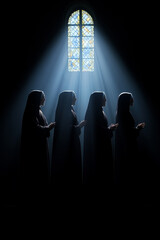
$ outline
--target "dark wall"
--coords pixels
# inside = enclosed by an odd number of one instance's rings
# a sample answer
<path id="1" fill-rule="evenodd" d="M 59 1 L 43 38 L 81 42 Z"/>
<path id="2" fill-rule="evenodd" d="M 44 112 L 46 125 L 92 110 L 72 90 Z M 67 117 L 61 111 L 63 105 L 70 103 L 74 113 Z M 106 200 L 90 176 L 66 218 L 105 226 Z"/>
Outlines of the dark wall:
<path id="1" fill-rule="evenodd" d="M 156 5 L 144 4 L 140 5 L 138 1 L 130 1 L 126 4 L 121 1 L 112 1 L 112 3 L 107 1 L 86 1 L 46 1 L 39 3 L 24 1 L 20 3 L 3 3 L 1 7 L 3 15 L 1 34 L 2 42 L 1 48 L 2 52 L 1 81 L 1 92 L 0 96 L 1 100 L 1 142 L 0 146 L 1 154 L 1 172 L 0 170 L 2 180 L 7 181 L 10 173 L 14 174 L 14 171 L 8 169 L 7 158 L 11 157 L 8 151 L 8 145 L 12 146 L 12 136 L 9 136 L 10 140 L 7 141 L 6 131 L 10 125 L 10 121 L 14 116 L 6 115 L 6 109 L 10 108 L 12 103 L 27 81 L 27 78 L 32 71 L 50 43 L 56 38 L 65 25 L 67 17 L 71 11 L 79 7 L 83 7 L 92 13 L 94 17 L 96 27 L 100 29 L 103 33 L 111 42 L 120 55 L 142 90 L 148 98 L 150 105 L 153 109 L 153 113 L 157 123 L 157 130 L 153 141 L 157 142 L 159 138 L 159 132 L 160 128 L 158 124 L 160 119 L 159 108 L 159 89 L 158 87 L 159 81 L 157 53 L 158 49 L 158 9 Z M 16 169 L 16 159 L 14 159 L 10 168 Z M 15 134 L 16 129 L 12 130 L 11 135 Z M 156 159 L 160 158 L 156 155 Z M 4 188 L 7 186 L 4 184 Z"/>
<path id="2" fill-rule="evenodd" d="M 50 1 L 46 1 L 42 4 L 30 3 L 23 1 L 23 3 L 17 3 L 3 4 L 2 7 L 4 13 L 2 31 L 2 43 L 3 62 L 4 66 L 2 70 L 6 74 L 2 75 L 4 80 L 3 84 L 4 88 L 9 86 L 7 93 L 7 101 L 11 98 L 14 91 L 18 91 L 23 85 L 26 80 L 28 75 L 35 65 L 47 47 L 53 40 L 64 26 L 66 22 L 66 18 L 71 11 L 80 6 L 84 7 L 92 12 L 95 17 L 95 21 L 98 28 L 102 30 L 104 35 L 106 35 L 120 54 L 125 63 L 141 85 L 150 94 L 152 90 L 152 100 L 159 100 L 153 92 L 156 91 L 154 85 L 150 83 L 152 78 L 157 80 L 157 69 L 156 56 L 158 40 L 158 22 L 157 6 L 146 4 L 141 5 L 132 0 L 128 4 L 121 2 L 121 3 L 102 1 L 100 3 L 97 1 L 81 1 L 58 1 L 56 4 Z"/>

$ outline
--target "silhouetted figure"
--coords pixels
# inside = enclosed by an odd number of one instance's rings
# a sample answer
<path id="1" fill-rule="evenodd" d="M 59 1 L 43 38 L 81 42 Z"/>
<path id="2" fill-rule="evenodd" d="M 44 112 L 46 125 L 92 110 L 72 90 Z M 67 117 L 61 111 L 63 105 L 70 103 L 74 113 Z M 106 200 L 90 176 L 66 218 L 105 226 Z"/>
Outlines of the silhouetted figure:
<path id="1" fill-rule="evenodd" d="M 78 185 L 82 184 L 82 167 L 81 148 L 79 135 L 81 134 L 81 128 L 85 125 L 85 121 L 78 122 L 76 114 L 74 110 L 73 105 L 75 105 L 76 99 L 76 94 L 72 91 L 63 91 L 59 96 L 55 117 L 56 124 L 53 139 L 52 165 L 52 183 L 56 186 L 66 187 L 78 186 Z"/>
<path id="2" fill-rule="evenodd" d="M 83 166 L 84 172 L 84 184 L 100 188 L 102 187 L 111 186 L 113 182 L 113 161 L 112 150 L 111 139 L 113 135 L 113 130 L 117 128 L 117 124 L 111 124 L 109 127 L 107 117 L 103 109 L 103 105 L 104 107 L 106 102 L 106 97 L 104 92 L 96 92 L 92 93 L 90 97 L 85 117 L 86 123 L 84 130 L 84 168 Z"/>
<path id="3" fill-rule="evenodd" d="M 135 122 L 133 117 L 131 113 L 130 112 L 130 108 L 133 104 L 133 97 L 131 93 L 126 92 L 122 92 L 119 96 L 117 106 L 116 121 L 119 125 L 116 131 L 115 138 L 115 153 L 116 175 L 116 181 L 118 185 L 122 187 L 126 187 L 137 186 L 138 182 L 139 157 L 138 154 L 137 138 L 141 129 L 145 127 L 145 123 L 140 123 L 136 126 L 135 127 Z"/>
<path id="4" fill-rule="evenodd" d="M 45 101 L 45 95 L 43 91 L 38 90 L 34 90 L 29 93 L 23 116 L 22 124 L 21 143 L 21 169 L 22 173 L 23 183 L 22 187 L 26 197 L 30 197 L 31 195 L 36 196 L 36 194 L 41 193 L 43 194 L 47 187 L 49 178 L 48 171 L 49 163 L 48 138 L 50 135 L 50 130 L 55 127 L 55 123 L 51 123 L 48 125 L 46 118 L 41 110 L 41 106 L 43 106 Z"/>

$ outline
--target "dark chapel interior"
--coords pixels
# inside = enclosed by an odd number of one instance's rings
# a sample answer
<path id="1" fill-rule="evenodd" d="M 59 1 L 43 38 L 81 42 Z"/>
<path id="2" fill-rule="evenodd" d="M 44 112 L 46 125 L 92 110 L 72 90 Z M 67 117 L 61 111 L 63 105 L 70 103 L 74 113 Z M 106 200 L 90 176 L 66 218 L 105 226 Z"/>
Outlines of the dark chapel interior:
<path id="1" fill-rule="evenodd" d="M 84 9 L 90 13 L 94 20 L 95 28 L 99 31 L 104 42 L 110 43 L 130 74 L 134 80 L 133 87 L 126 89 L 135 92 L 138 86 L 140 94 L 137 99 L 143 99 L 146 108 L 144 109 L 140 102 L 136 102 L 136 93 L 135 98 L 135 109 L 138 108 L 136 117 L 141 116 L 141 120 L 147 123 L 139 139 L 141 151 L 140 159 L 143 159 L 144 188 L 141 193 L 143 200 L 142 206 L 158 206 L 158 192 L 160 185 L 160 149 L 159 145 L 160 135 L 159 89 L 158 42 L 158 13 L 157 4 L 145 3 L 141 4 L 137 1 L 130 1 L 126 3 L 122 1 L 89 1 L 46 1 L 37 3 L 25 1 L 19 2 L 6 2 L 2 4 L 1 9 L 3 13 L 1 33 L 1 38 L 2 42 L 1 49 L 2 55 L 1 60 L 1 92 L 0 96 L 1 100 L 0 135 L 0 180 L 1 206 L 17 206 L 18 182 L 19 153 L 21 126 L 22 116 L 28 93 L 33 89 L 43 89 L 46 95 L 46 104 L 44 107 L 44 111 L 49 122 L 54 120 L 53 113 L 55 109 L 55 101 L 53 109 L 51 103 L 47 102 L 49 87 L 46 83 L 38 83 L 38 79 L 33 83 L 29 80 L 43 57 L 47 53 L 48 49 L 51 45 L 60 41 L 63 47 L 67 41 L 67 20 L 71 13 L 78 9 Z M 60 68 L 60 62 L 54 56 L 53 61 L 53 68 Z M 66 34 L 66 38 L 58 40 L 62 32 Z M 53 95 L 59 94 L 59 89 L 54 88 Z M 120 91 L 125 88 L 122 81 L 120 85 Z M 60 71 L 68 71 L 62 68 Z M 53 74 L 53 82 L 56 81 Z M 57 51 L 56 55 L 62 54 Z M 62 78 L 66 73 L 61 74 Z M 49 140 L 51 145 L 52 137 Z M 46 81 L 48 76 L 46 72 Z M 114 117 L 110 120 L 114 121 Z M 103 73 L 103 66 L 101 70 Z"/>

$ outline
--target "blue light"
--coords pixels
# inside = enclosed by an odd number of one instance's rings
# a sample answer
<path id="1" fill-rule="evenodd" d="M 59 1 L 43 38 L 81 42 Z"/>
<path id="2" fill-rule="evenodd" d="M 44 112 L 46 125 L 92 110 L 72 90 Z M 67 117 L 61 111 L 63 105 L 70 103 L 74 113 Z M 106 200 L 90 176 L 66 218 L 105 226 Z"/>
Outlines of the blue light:
<path id="1" fill-rule="evenodd" d="M 142 140 L 148 147 L 150 142 L 150 138 L 153 134 L 153 125 L 154 121 L 153 116 L 148 106 L 147 98 L 140 90 L 133 76 L 128 71 L 123 62 L 107 39 L 96 29 L 95 40 L 95 55 L 94 72 L 68 72 L 68 53 L 67 38 L 65 32 L 62 32 L 48 49 L 31 74 L 24 88 L 13 102 L 12 109 L 7 110 L 14 116 L 15 108 L 17 113 L 19 111 L 19 118 L 14 126 L 16 128 L 20 138 L 22 116 L 28 93 L 34 89 L 39 89 L 43 90 L 46 96 L 46 102 L 43 111 L 47 118 L 48 122 L 54 121 L 55 115 L 55 110 L 60 92 L 67 90 L 73 90 L 76 94 L 77 101 L 76 102 L 75 109 L 79 121 L 83 120 L 84 118 L 90 96 L 93 91 L 103 91 L 106 93 L 107 103 L 103 110 L 106 112 L 109 123 L 115 123 L 115 118 L 118 95 L 124 91 L 132 92 L 135 102 L 132 111 L 138 123 L 139 122 L 145 121 L 147 132 L 142 134 Z M 51 155 L 52 141 L 52 135 L 54 131 L 52 131 L 49 141 L 50 153 Z M 81 140 L 81 144 L 83 149 L 83 131 L 82 129 Z M 148 148 L 148 151 L 154 151 L 154 146 Z M 114 136 L 112 141 L 114 145 Z"/>

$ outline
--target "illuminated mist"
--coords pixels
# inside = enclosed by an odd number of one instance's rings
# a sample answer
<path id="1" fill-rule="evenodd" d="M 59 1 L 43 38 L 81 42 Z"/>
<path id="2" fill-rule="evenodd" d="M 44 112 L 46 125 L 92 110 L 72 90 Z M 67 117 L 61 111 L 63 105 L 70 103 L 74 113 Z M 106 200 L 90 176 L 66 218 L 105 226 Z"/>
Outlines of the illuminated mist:
<path id="1" fill-rule="evenodd" d="M 94 91 L 103 91 L 106 93 L 107 101 L 104 111 L 106 112 L 109 124 L 115 123 L 116 108 L 118 96 L 121 92 L 125 91 L 132 92 L 134 99 L 134 105 L 131 110 L 137 123 L 140 122 L 146 122 L 146 128 L 141 133 L 139 140 L 142 145 L 141 148 L 144 152 L 147 148 L 148 154 L 154 154 L 154 151 L 157 146 L 151 145 L 149 138 L 152 138 L 154 121 L 151 109 L 149 107 L 146 96 L 142 92 L 134 78 L 126 68 L 118 53 L 116 53 L 112 45 L 102 33 L 95 29 L 95 39 L 94 72 L 69 72 L 68 69 L 67 49 L 68 45 L 67 38 L 67 29 L 65 29 L 47 49 L 24 85 L 22 90 L 12 103 L 11 107 L 6 112 L 6 117 L 8 112 L 10 112 L 11 120 L 14 119 L 12 124 L 8 125 L 7 130 L 10 134 L 10 142 L 7 136 L 4 140 L 4 147 L 6 144 L 5 154 L 4 158 L 8 161 L 3 167 L 7 169 L 13 167 L 19 154 L 21 127 L 23 113 L 29 92 L 34 89 L 39 89 L 44 91 L 46 96 L 46 102 L 43 111 L 49 123 L 55 119 L 55 112 L 59 94 L 65 90 L 73 90 L 76 94 L 77 99 L 75 109 L 79 121 L 83 120 L 85 115 L 90 95 Z M 49 139 L 50 157 L 51 155 L 53 134 L 54 130 L 53 130 Z M 82 129 L 81 140 L 82 150 L 83 148 L 83 131 Z M 6 119 L 4 116 L 1 123 L 5 125 Z M 114 136 L 112 140 L 114 151 Z"/>

